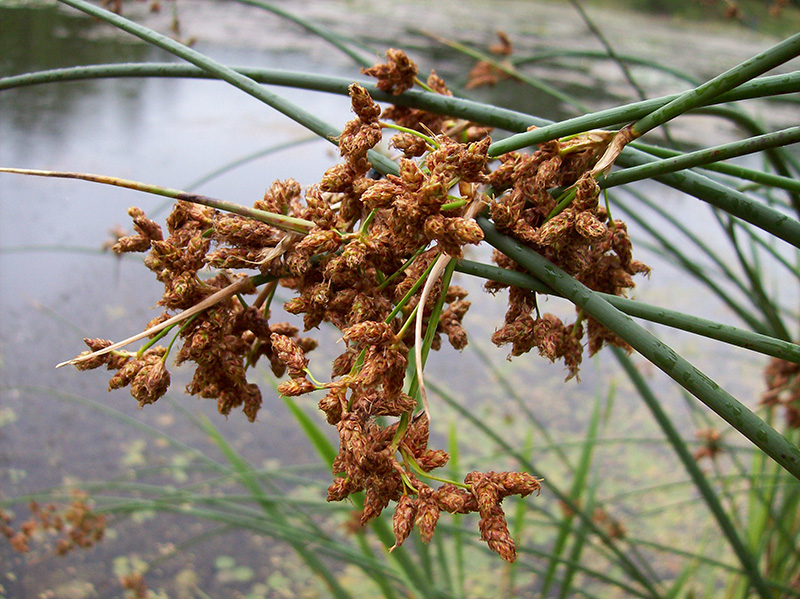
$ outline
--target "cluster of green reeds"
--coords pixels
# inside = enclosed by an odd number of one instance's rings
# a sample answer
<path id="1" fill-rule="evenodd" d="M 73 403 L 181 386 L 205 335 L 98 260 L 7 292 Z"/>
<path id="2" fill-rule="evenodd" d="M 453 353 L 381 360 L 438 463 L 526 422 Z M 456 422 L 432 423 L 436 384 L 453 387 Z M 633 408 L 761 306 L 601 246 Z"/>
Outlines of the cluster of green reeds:
<path id="1" fill-rule="evenodd" d="M 605 415 L 611 400 L 597 400 L 577 453 L 565 451 L 507 385 L 505 390 L 541 443 L 516 444 L 454 399 L 446 389 L 430 385 L 438 400 L 450 406 L 464 425 L 473 427 L 501 454 L 516 461 L 518 467 L 543 478 L 547 505 L 520 502 L 508 519 L 520 541 L 520 559 L 489 587 L 474 587 L 475 564 L 485 564 L 485 549 L 455 521 L 429 546 L 417 543 L 414 551 L 384 551 L 394 540 L 386 517 L 372 523 L 370 535 L 343 536 L 324 521 L 351 507 L 326 503 L 315 477 L 287 469 L 263 471 L 246 462 L 208 420 L 185 412 L 185 417 L 207 433 L 226 459 L 216 460 L 134 420 L 130 424 L 192 454 L 197 469 L 208 473 L 200 483 L 167 487 L 142 483 L 99 483 L 87 487 L 101 512 L 120 515 L 146 510 L 182 513 L 287 542 L 332 597 L 345 598 L 364 594 L 342 583 L 339 564 L 349 563 L 375 584 L 368 591 L 388 597 L 466 597 L 489 593 L 510 597 L 521 586 L 532 596 L 729 597 L 800 597 L 800 434 L 782 421 L 780 413 L 743 404 L 634 319 L 670 327 L 800 365 L 796 306 L 784 305 L 797 292 L 800 239 L 800 163 L 787 147 L 800 140 L 800 126 L 770 132 L 736 103 L 743 100 L 771 98 L 800 91 L 800 72 L 764 75 L 800 55 L 800 35 L 795 35 L 705 83 L 694 82 L 686 93 L 637 101 L 616 108 L 587 113 L 575 99 L 524 73 L 524 65 L 545 56 L 500 61 L 451 41 L 452 46 L 572 105 L 584 115 L 554 123 L 525 113 L 414 89 L 393 97 L 364 82 L 373 99 L 443 113 L 510 132 L 490 147 L 490 157 L 598 128 L 619 130 L 617 150 L 595 173 L 611 207 L 648 234 L 650 247 L 681 267 L 705 292 L 730 308 L 744 325 L 738 328 L 638 301 L 594 292 L 535 252 L 498 232 L 486 216 L 478 217 L 486 242 L 524 267 L 525 274 L 463 259 L 455 268 L 463 273 L 566 298 L 629 344 L 685 392 L 698 427 L 731 427 L 750 443 L 744 446 L 727 433 L 714 447 L 729 456 L 725 466 L 713 459 L 710 473 L 700 466 L 690 438 L 665 411 L 661 400 L 623 350 L 612 350 L 686 473 L 686 479 L 714 524 L 705 544 L 657 544 L 608 525 L 611 502 L 596 495 L 593 465 L 605 431 L 612 427 Z M 35 84 L 100 77 L 195 77 L 219 79 L 262 101 L 327 140 L 335 140 L 340 131 L 262 85 L 269 84 L 347 95 L 351 79 L 257 68 L 234 69 L 160 34 L 82 0 L 59 0 L 171 53 L 189 63 L 93 65 L 0 78 L 0 90 Z M 740 141 L 689 152 L 637 142 L 637 138 L 688 113 L 710 114 L 734 123 L 748 133 Z M 729 257 L 710 247 L 677 214 L 628 184 L 646 180 L 668 186 L 709 205 L 729 244 Z M 290 398 L 284 401 L 328 466 L 337 454 L 318 421 Z M 239 0 L 296 21 L 366 66 L 362 55 L 350 42 L 261 0 Z M 319 488 L 319 499 L 297 499 L 283 490 L 286 481 Z M 728 159 L 756 153 L 763 157 L 762 169 L 744 168 Z M 384 174 L 396 171 L 396 164 L 377 153 L 370 154 L 373 167 Z M 462 466 L 456 429 L 451 432 L 451 468 L 456 474 Z M 176 198 L 181 191 L 122 181 L 140 190 Z M 559 474 L 553 474 L 532 456 L 550 451 Z M 615 54 L 598 32 L 608 51 L 594 57 L 614 59 L 626 72 L 629 59 Z M 765 278 L 779 268 L 780 289 L 774 291 Z M 655 554 L 676 565 L 666 572 L 651 560 Z M 247 215 L 246 208 L 222 202 L 214 207 Z M 662 232 L 666 221 L 675 233 L 671 238 Z M 230 493 L 232 482 L 244 492 Z M 717 416 L 700 409 L 698 400 Z"/>

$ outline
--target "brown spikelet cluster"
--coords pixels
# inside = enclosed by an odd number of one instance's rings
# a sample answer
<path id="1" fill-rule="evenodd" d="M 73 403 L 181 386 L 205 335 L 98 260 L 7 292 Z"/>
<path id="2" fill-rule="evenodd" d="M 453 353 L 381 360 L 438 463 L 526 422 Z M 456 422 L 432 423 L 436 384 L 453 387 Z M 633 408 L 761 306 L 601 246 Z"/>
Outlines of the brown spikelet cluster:
<path id="1" fill-rule="evenodd" d="M 253 217 L 227 213 L 191 202 L 186 193 L 166 220 L 166 234 L 138 208 L 129 210 L 135 232 L 116 241 L 115 252 L 146 251 L 145 264 L 165 287 L 159 303 L 165 311 L 146 325 L 151 338 L 139 352 L 118 350 L 96 355 L 111 346 L 110 340 L 86 339 L 89 349 L 76 364 L 82 369 L 104 366 L 113 372 L 110 388 L 128 387 L 141 406 L 155 402 L 169 387 L 168 360 L 195 367 L 187 392 L 215 400 L 222 415 L 241 407 L 248 420 L 255 420 L 262 402 L 261 390 L 246 377 L 263 355 L 279 382 L 278 393 L 293 397 L 320 391 L 319 407 L 340 438 L 327 500 L 338 501 L 363 491 L 365 505 L 358 518 L 361 527 L 394 504 L 395 547 L 400 547 L 416 527 L 424 542 L 431 540 L 441 513 L 478 513 L 480 537 L 505 560 L 514 561 L 516 552 L 501 504 L 507 496 L 539 494 L 540 481 L 528 472 L 470 472 L 462 482 L 445 481 L 432 473 L 449 462 L 447 452 L 429 447 L 429 412 L 419 410 L 415 385 L 407 381 L 410 348 L 425 338 L 438 350 L 444 338 L 457 350 L 469 342 L 462 323 L 470 306 L 465 289 L 429 277 L 443 257 L 463 258 L 465 246 L 481 243 L 484 233 L 473 217 L 485 207 L 499 230 L 537 251 L 593 289 L 618 295 L 633 287 L 632 275 L 648 269 L 633 259 L 626 227 L 598 202 L 599 188 L 589 173 L 610 137 L 601 131 L 543 144 L 533 153 L 513 152 L 491 160 L 489 130 L 466 121 L 394 105 L 382 111 L 361 84 L 349 87 L 353 116 L 338 138 L 341 162 L 325 171 L 319 182 L 304 189 L 293 179 L 276 181 L 254 205 Z M 511 286 L 505 322 L 492 338 L 497 345 L 509 344 L 514 357 L 535 348 L 550 360 L 563 360 L 572 376 L 578 373 L 586 336 L 591 355 L 605 343 L 622 343 L 587 316 L 567 325 L 553 314 L 539 314 L 534 293 Z M 291 293 L 282 310 L 301 318 L 306 332 L 328 322 L 339 330 L 343 349 L 331 365 L 330 376 L 313 376 L 308 354 L 317 344 L 289 323 L 270 321 L 277 285 Z M 386 93 L 399 94 L 414 85 L 419 69 L 401 50 L 388 50 L 387 62 L 366 70 Z M 370 157 L 387 127 L 387 120 L 413 131 L 395 134 L 389 146 L 399 151 L 396 173 L 375 178 Z M 441 95 L 451 94 L 442 80 L 432 72 L 427 85 Z M 170 319 L 170 344 L 154 345 L 163 333 L 154 330 Z M 495 260 L 503 268 L 519 269 L 507 256 L 496 253 Z M 419 313 L 424 337 L 416 338 L 413 323 Z M 501 37 L 503 56 L 512 50 L 507 38 Z M 562 202 L 555 190 L 567 189 Z"/>
<path id="2" fill-rule="evenodd" d="M 491 217 L 498 230 L 532 248 L 591 289 L 620 296 L 634 287 L 633 274 L 649 273 L 648 266 L 632 258 L 632 246 L 624 222 L 610 218 L 606 207 L 599 202 L 599 187 L 590 170 L 611 138 L 603 132 L 591 132 L 562 142 L 554 141 L 543 144 L 532 154 L 510 153 L 501 157 L 501 165 L 490 174 L 489 180 L 499 194 L 490 207 Z M 536 347 L 540 354 L 551 360 L 563 359 L 568 369 L 568 379 L 576 376 L 582 359 L 584 334 L 588 339 L 588 352 L 591 357 L 607 343 L 627 348 L 625 343 L 590 317 L 584 319 L 580 313 L 576 322 L 566 325 L 552 313 L 533 317 L 537 309 L 535 292 L 511 288 L 509 295 L 509 305 L 504 324 L 492 337 L 497 345 L 512 344 L 511 356 L 520 355 Z M 496 251 L 493 258 L 500 267 L 519 270 L 512 259 Z M 566 189 L 564 201 L 560 203 L 552 193 L 552 189 Z M 486 288 L 495 291 L 505 286 L 490 282 Z"/>
<path id="3" fill-rule="evenodd" d="M 612 539 L 621 539 L 625 537 L 627 533 L 627 531 L 623 523 L 614 517 L 601 507 L 596 507 L 592 514 L 592 520 L 597 525 Z"/>
<path id="4" fill-rule="evenodd" d="M 770 407 L 783 406 L 787 428 L 800 428 L 800 365 L 778 358 L 772 358 L 765 369 L 764 377 L 767 388 L 761 398 L 761 404 Z"/>
<path id="5" fill-rule="evenodd" d="M 126 598 L 131 599 L 146 599 L 150 596 L 148 587 L 142 574 L 138 572 L 133 572 L 119 576 L 119 581 L 120 585 L 126 592 Z"/>
<path id="6" fill-rule="evenodd" d="M 415 81 L 418 71 L 417 65 L 401 50 L 391 48 L 386 51 L 387 62 L 378 64 L 370 68 L 362 69 L 362 73 L 378 79 L 378 88 L 386 92 L 398 95 L 414 86 Z"/>
<path id="7" fill-rule="evenodd" d="M 35 541 L 43 542 L 51 538 L 54 542 L 53 550 L 59 555 L 64 555 L 77 548 L 86 549 L 92 547 L 103 539 L 105 532 L 105 516 L 94 512 L 84 492 L 74 492 L 72 501 L 67 506 L 58 506 L 54 504 L 41 505 L 32 501 L 28 506 L 32 516 L 20 525 L 17 531 L 11 525 L 12 519 L 10 515 L 0 510 L 0 533 L 8 539 L 11 547 L 17 552 L 26 553 L 31 550 L 31 543 Z"/>
<path id="8" fill-rule="evenodd" d="M 490 62 L 484 60 L 477 62 L 468 75 L 467 89 L 496 85 L 501 79 L 508 79 L 510 75 Z M 505 32 L 501 31 L 497 31 L 498 42 L 489 46 L 489 52 L 501 58 L 505 58 L 509 56 L 513 53 L 513 45 Z"/>
<path id="9" fill-rule="evenodd" d="M 693 453 L 693 458 L 698 461 L 707 458 L 713 460 L 722 452 L 721 439 L 721 433 L 717 429 L 711 428 L 706 428 L 696 431 L 696 436 L 701 444 Z"/>

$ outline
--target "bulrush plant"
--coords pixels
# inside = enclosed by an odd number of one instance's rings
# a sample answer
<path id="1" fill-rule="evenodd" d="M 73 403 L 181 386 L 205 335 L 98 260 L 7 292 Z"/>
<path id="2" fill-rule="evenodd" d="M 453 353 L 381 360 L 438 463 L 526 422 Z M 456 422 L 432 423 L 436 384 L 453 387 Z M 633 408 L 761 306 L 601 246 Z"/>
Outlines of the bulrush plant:
<path id="1" fill-rule="evenodd" d="M 275 181 L 251 207 L 181 191 L 99 175 L 0 168 L 0 172 L 75 178 L 136 189 L 176 199 L 164 228 L 138 208 L 129 208 L 134 232 L 113 244 L 115 253 L 145 252 L 144 264 L 165 287 L 158 304 L 164 311 L 127 340 L 85 339 L 88 350 L 65 363 L 82 370 L 104 367 L 112 372 L 109 389 L 127 388 L 140 406 L 156 403 L 170 388 L 169 363 L 192 365 L 193 376 L 185 391 L 214 401 L 224 417 L 240 409 L 250 422 L 257 420 L 264 391 L 249 377 L 259 362 L 268 362 L 281 396 L 292 399 L 320 391 L 319 408 L 340 439 L 326 496 L 329 503 L 350 500 L 359 507 L 358 521 L 363 527 L 391 509 L 393 541 L 380 536 L 395 557 L 416 527 L 425 544 L 434 539 L 441 514 L 477 514 L 480 538 L 507 563 L 518 555 L 502 503 L 509 496 L 529 497 L 549 486 L 565 513 L 565 532 L 575 517 L 582 523 L 581 535 L 595 534 L 644 597 L 664 597 L 650 571 L 619 548 L 626 531 L 603 507 L 590 502 L 595 517 L 522 458 L 523 471 L 472 471 L 455 481 L 446 467 L 453 453 L 429 447 L 430 428 L 437 410 L 428 400 L 423 369 L 429 353 L 447 343 L 458 351 L 467 347 L 468 291 L 452 282 L 455 270 L 486 278 L 488 292 L 507 290 L 508 307 L 490 340 L 516 358 L 534 350 L 552 362 L 562 361 L 569 379 L 578 378 L 583 357 L 610 345 L 705 500 L 748 581 L 744 587 L 767 599 L 779 583 L 763 580 L 753 548 L 746 545 L 695 460 L 725 452 L 715 427 L 704 438 L 708 448 L 691 453 L 627 357 L 635 349 L 752 442 L 794 485 L 800 474 L 800 453 L 797 446 L 629 317 L 635 316 L 771 355 L 764 404 L 785 406 L 795 424 L 799 352 L 767 301 L 758 306 L 765 315 L 750 316 L 751 332 L 633 301 L 624 297 L 650 268 L 635 258 L 626 222 L 609 188 L 649 177 L 711 204 L 731 222 L 800 248 L 800 226 L 785 207 L 749 196 L 733 186 L 690 170 L 727 158 L 797 142 L 798 127 L 699 152 L 673 155 L 636 143 L 635 139 L 685 113 L 717 103 L 800 90 L 798 73 L 773 79 L 756 77 L 800 54 L 799 35 L 685 93 L 553 123 L 532 116 L 458 99 L 433 70 L 423 83 L 416 63 L 401 49 L 388 49 L 385 61 L 362 70 L 378 83 L 343 81 L 328 77 L 291 81 L 292 74 L 231 69 L 179 43 L 81 0 L 61 0 L 175 54 L 193 65 L 159 65 L 159 75 L 218 77 L 283 112 L 338 146 L 341 161 L 304 189 L 292 178 Z M 340 132 L 258 84 L 278 82 L 349 94 L 353 117 Z M 0 89 L 70 78 L 148 73 L 148 65 L 111 66 L 0 78 Z M 310 360 L 317 343 L 278 315 L 280 310 L 302 318 L 304 333 L 327 323 L 338 329 L 342 351 L 328 367 Z M 576 306 L 572 322 L 539 309 L 541 295 L 562 295 Z M 484 243 L 494 246 L 492 265 L 467 261 L 464 248 Z M 798 194 L 796 180 L 785 174 L 769 175 L 771 187 Z M 313 551 L 288 540 L 308 564 L 325 573 Z M 564 535 L 543 583 L 549 589 L 566 539 Z M 242 461 L 225 451 L 246 482 L 251 479 Z M 275 299 L 278 285 L 293 294 L 280 308 Z M 337 596 L 347 596 L 333 578 L 321 574 Z M 493 142 L 494 127 L 514 134 Z M 758 176 L 738 169 L 735 176 L 755 181 Z M 382 590 L 392 597 L 392 584 L 381 578 Z M 502 436 L 489 431 L 493 440 L 510 450 Z M 6 522 L 6 537 L 21 539 Z M 513 52 L 505 35 L 502 56 Z M 516 77 L 510 57 L 502 65 Z M 280 12 L 262 2 L 245 2 Z M 126 347 L 146 339 L 137 351 Z"/>
<path id="2" fill-rule="evenodd" d="M 558 247 L 553 256 L 578 275 L 591 272 L 599 281 L 599 261 L 609 262 L 607 275 L 623 279 L 620 289 L 631 285 L 629 247 L 619 225 L 605 226 L 605 211 L 596 209 L 599 187 L 582 184 L 576 207 L 556 217 L 561 223 L 539 241 L 533 232 L 544 229 L 556 202 L 545 192 L 553 184 L 571 184 L 581 171 L 575 160 L 559 160 L 557 144 L 532 156 L 516 155 L 503 160 L 501 172 L 489 170 L 489 136 L 463 143 L 429 127 L 437 120 L 423 111 L 404 116 L 399 144 L 408 149 L 408 135 L 425 143 L 420 156 L 399 159 L 399 175 L 368 177 L 372 167 L 366 153 L 382 140 L 381 109 L 360 84 L 349 89 L 356 118 L 346 125 L 338 141 L 343 162 L 325 171 L 320 182 L 303 191 L 294 180 L 276 181 L 253 208 L 309 224 L 304 235 L 246 217 L 179 201 L 167 219 L 167 235 L 137 207 L 131 209 L 135 234 L 121 238 L 112 249 L 116 252 L 148 251 L 145 264 L 165 286 L 159 303 L 166 311 L 145 326 L 148 331 L 248 276 L 228 271 L 257 269 L 250 286 L 169 327 L 176 329 L 175 362 L 195 364 L 189 393 L 216 400 L 219 413 L 226 415 L 240 407 L 253 422 L 263 401 L 258 386 L 246 380 L 246 369 L 256 365 L 263 355 L 278 378 L 289 374 L 276 388 L 284 396 L 296 397 L 324 389 L 327 393 L 318 403 L 329 424 L 337 428 L 341 450 L 332 465 L 336 477 L 328 489 L 328 501 L 339 501 L 364 490 L 363 526 L 392 504 L 397 505 L 393 521 L 397 548 L 416 525 L 424 541 L 430 541 L 441 513 L 479 513 L 481 537 L 506 561 L 515 561 L 515 547 L 500 503 L 510 495 L 524 496 L 540 492 L 540 480 L 526 472 L 470 472 L 462 482 L 446 480 L 432 473 L 446 465 L 449 455 L 441 449 L 429 449 L 429 411 L 418 412 L 416 395 L 422 380 L 408 383 L 409 346 L 439 348 L 445 336 L 453 347 L 461 350 L 468 341 L 461 323 L 469 307 L 464 288 L 432 279 L 432 268 L 443 255 L 449 260 L 463 257 L 462 246 L 479 243 L 484 237 L 473 216 L 491 202 L 491 211 L 512 214 L 516 211 L 514 233 L 537 247 Z M 109 383 L 111 389 L 127 387 L 140 406 L 153 403 L 168 390 L 170 375 L 165 365 L 171 350 L 152 343 L 164 330 L 138 352 L 111 349 L 112 341 L 87 338 L 91 350 L 70 361 L 80 370 L 104 366 L 115 372 Z M 583 325 L 576 323 L 568 328 L 550 314 L 533 319 L 535 293 L 512 293 L 506 324 L 497 343 L 513 343 L 515 356 L 538 346 L 548 358 L 564 357 L 574 375 L 580 360 Z M 325 321 L 339 328 L 345 350 L 334 360 L 329 382 L 320 382 L 311 372 L 307 355 L 316 345 L 287 322 L 270 322 L 274 283 L 262 283 L 267 291 L 248 304 L 244 296 L 256 292 L 255 279 L 278 282 L 296 295 L 284 304 L 284 311 L 303 316 L 304 328 L 309 331 Z M 367 71 L 379 77 L 379 88 L 396 92 L 413 85 L 417 66 L 400 50 L 390 50 L 388 62 Z M 485 191 L 492 180 L 510 190 L 490 201 Z M 533 207 L 521 214 L 527 189 L 540 190 Z M 627 264 L 616 257 L 613 247 L 628 247 Z M 422 314 L 423 338 L 416 335 L 411 325 Z M 428 85 L 447 93 L 445 86 L 434 74 Z M 210 278 L 199 276 L 202 268 L 219 270 Z M 589 333 L 599 349 L 603 340 Z"/>

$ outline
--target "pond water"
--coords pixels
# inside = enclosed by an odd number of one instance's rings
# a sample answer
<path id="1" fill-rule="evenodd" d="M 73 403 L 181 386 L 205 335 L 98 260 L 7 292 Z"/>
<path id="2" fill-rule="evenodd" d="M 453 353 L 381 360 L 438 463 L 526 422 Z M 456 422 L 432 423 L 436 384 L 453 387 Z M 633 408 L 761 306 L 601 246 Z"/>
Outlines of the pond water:
<path id="1" fill-rule="evenodd" d="M 158 198 L 81 182 L 0 175 L 0 500 L 75 480 L 107 480 L 124 476 L 127 468 L 175 462 L 180 453 L 143 436 L 118 418 L 78 403 L 87 399 L 213 454 L 206 437 L 173 407 L 162 403 L 139 412 L 127 392 L 106 393 L 107 373 L 52 368 L 82 350 L 82 337 L 124 338 L 150 319 L 161 287 L 135 258 L 118 259 L 101 250 L 116 224 L 128 228 L 127 206 L 140 206 L 150 215 L 165 217 L 165 204 Z M 307 186 L 338 158 L 329 143 L 309 140 L 307 131 L 248 96 L 223 84 L 205 81 L 120 79 L 48 85 L 0 92 L 0 165 L 106 174 L 180 188 L 239 158 L 294 142 L 294 146 L 254 159 L 202 185 L 200 193 L 250 205 L 275 179 L 291 177 Z M 282 4 L 377 51 L 399 39 L 425 69 L 433 67 L 448 81 L 460 82 L 472 63 L 419 33 L 422 28 L 485 48 L 499 28 L 509 33 L 521 52 L 550 48 L 597 49 L 598 43 L 566 5 L 516 1 L 451 3 L 334 1 Z M 278 68 L 358 77 L 350 59 L 267 12 L 236 4 L 199 0 L 177 6 L 183 39 L 195 38 L 195 48 L 226 64 Z M 70 10 L 51 3 L 0 2 L 0 76 L 82 63 L 171 60 L 165 55 Z M 93 552 L 57 560 L 43 550 L 31 560 L 19 560 L 0 542 L 0 597 L 120 597 L 109 565 L 117 556 L 153 555 L 208 529 L 157 518 L 142 528 L 122 522 L 108 541 Z M 523 394 L 547 425 L 570 434 L 581 430 L 590 410 L 584 406 L 608 390 L 610 361 L 601 359 L 585 364 L 581 382 L 562 387 L 563 369 L 534 358 L 510 365 L 505 362 L 506 349 L 492 348 L 487 335 L 502 321 L 503 301 L 481 293 L 479 282 L 467 280 L 474 304 L 468 320 L 476 344 Z M 699 77 L 712 75 L 767 47 L 771 40 L 741 31 L 734 44 L 727 35 L 701 36 L 688 25 L 634 15 L 591 13 L 619 52 L 664 60 Z M 316 464 L 315 454 L 279 399 L 265 391 L 265 405 L 256 424 L 248 424 L 239 412 L 226 420 L 215 416 L 213 403 L 180 396 L 186 374 L 177 373 L 174 400 L 194 413 L 207 413 L 222 432 L 254 464 Z M 229 583 L 243 596 L 248 585 L 228 578 L 213 556 L 232 552 L 264 581 L 291 561 L 284 549 L 272 548 L 266 566 L 252 552 L 264 552 L 263 541 L 230 536 L 187 551 L 148 575 L 149 584 L 173 591 L 170 596 L 201 597 L 175 581 L 187 572 L 224 597 Z M 513 414 L 513 406 L 495 403 L 496 386 L 480 355 L 468 349 L 461 355 L 446 351 L 432 357 L 431 376 L 487 416 L 499 420 Z M 592 107 L 607 106 L 630 93 L 615 64 L 587 61 L 568 71 L 551 62 L 535 70 L 538 76 L 579 95 Z M 657 302 L 668 296 L 669 306 L 728 322 L 736 322 L 716 301 L 702 303 L 690 283 L 657 256 L 637 249 L 637 256 L 654 266 L 652 278 L 640 282 L 636 297 Z M 761 364 L 731 350 L 680 336 L 683 351 L 722 382 L 751 397 L 758 393 Z M 552 119 L 571 115 L 571 109 L 509 81 L 473 93 L 474 98 L 510 105 Z M 339 127 L 350 115 L 347 98 L 283 89 L 279 93 Z M 693 139 L 725 138 L 731 131 L 697 117 L 673 128 L 674 135 L 694 134 Z M 633 71 L 652 96 L 684 88 L 676 79 L 644 69 Z M 160 15 L 146 12 L 146 3 L 124 3 L 127 12 L 167 32 L 173 3 L 163 1 Z M 706 209 L 662 191 L 690 220 L 709 218 Z M 318 365 L 335 354 L 335 333 L 322 330 Z M 798 115 L 783 107 L 770 113 L 778 126 Z M 614 431 L 614 436 L 638 431 L 635 418 Z M 464 371 L 477 373 L 476 381 L 460 375 Z M 723 238 L 709 229 L 710 240 Z"/>

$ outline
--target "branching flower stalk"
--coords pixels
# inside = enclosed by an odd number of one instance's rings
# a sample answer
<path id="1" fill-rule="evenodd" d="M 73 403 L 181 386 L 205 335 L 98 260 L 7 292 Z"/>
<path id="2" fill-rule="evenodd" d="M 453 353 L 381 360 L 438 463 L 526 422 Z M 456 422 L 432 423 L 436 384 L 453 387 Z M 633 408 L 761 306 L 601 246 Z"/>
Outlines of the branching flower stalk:
<path id="1" fill-rule="evenodd" d="M 429 473 L 447 462 L 446 452 L 428 449 L 429 410 L 414 416 L 418 392 L 425 403 L 421 347 L 438 349 L 442 332 L 457 349 L 467 344 L 461 321 L 469 306 L 462 289 L 439 280 L 442 270 L 462 255 L 463 244 L 480 242 L 483 236 L 473 218 L 486 204 L 477 187 L 488 182 L 488 130 L 459 127 L 457 135 L 474 136 L 470 142 L 455 141 L 442 132 L 450 127 L 446 117 L 394 107 L 382 112 L 360 85 L 350 87 L 355 118 L 337 139 L 344 162 L 326 171 L 320 183 L 303 191 L 291 180 L 277 182 L 252 209 L 125 180 L 124 186 L 174 197 L 178 202 L 167 220 L 168 236 L 137 207 L 130 210 L 136 234 L 121 238 L 114 247 L 115 252 L 149 251 L 145 263 L 166 286 L 160 304 L 167 309 L 138 335 L 117 344 L 98 339 L 87 339 L 90 350 L 69 362 L 82 369 L 102 366 L 116 371 L 110 387 L 128 386 L 141 406 L 156 401 L 170 385 L 165 363 L 173 343 L 183 341 L 175 361 L 197 364 L 188 392 L 216 399 L 221 414 L 241 405 L 249 419 L 255 419 L 262 399 L 258 387 L 246 381 L 245 372 L 266 354 L 275 376 L 290 375 L 277 389 L 291 398 L 318 390 L 328 391 L 319 406 L 339 432 L 341 445 L 328 498 L 335 501 L 361 490 L 366 491 L 362 523 L 371 521 L 392 501 L 412 502 L 423 540 L 430 540 L 441 510 L 457 513 L 481 512 L 481 534 L 492 549 L 511 562 L 516 557 L 500 503 L 509 494 L 527 495 L 539 490 L 539 480 L 527 473 L 474 473 L 458 484 Z M 270 309 L 262 307 L 275 289 L 266 290 L 249 306 L 243 296 L 265 282 L 278 281 L 298 294 L 284 306 L 289 313 L 302 314 L 306 330 L 328 320 L 341 330 L 347 349 L 334 363 L 330 382 L 312 377 L 306 353 L 316 345 L 287 323 L 270 323 Z M 394 174 L 378 180 L 368 178 L 373 151 L 389 118 L 399 124 L 392 145 L 404 153 Z M 400 51 L 390 50 L 388 62 L 371 69 L 383 88 L 393 93 L 416 79 L 416 66 Z M 409 345 L 415 345 L 420 369 L 407 394 L 403 392 Z M 149 336 L 151 340 L 137 355 L 115 351 L 124 345 Z M 153 345 L 164 331 L 183 323 L 168 348 Z M 426 85 L 444 95 L 450 92 L 434 73 Z M 226 270 L 259 270 L 258 275 L 232 280 Z M 117 185 L 118 179 L 68 174 L 64 175 Z M 403 543 L 408 522 L 395 527 L 396 547 Z M 396 424 L 378 425 L 378 416 L 400 417 Z M 200 277 L 200 269 L 220 269 L 216 277 Z M 445 483 L 435 490 L 419 478 L 429 482 Z"/>
<path id="2" fill-rule="evenodd" d="M 480 243 L 484 235 L 474 219 L 486 206 L 497 224 L 511 237 L 542 252 L 594 287 L 615 295 L 632 286 L 631 275 L 648 269 L 630 258 L 630 244 L 622 222 L 607 222 L 607 212 L 598 203 L 599 188 L 589 174 L 609 137 L 599 131 L 544 145 L 533 154 L 508 153 L 494 170 L 489 169 L 489 130 L 463 121 L 455 127 L 447 116 L 395 105 L 381 111 L 364 88 L 354 83 L 349 89 L 355 115 L 337 139 L 343 162 L 327 170 L 319 183 L 303 191 L 293 180 L 277 181 L 252 208 L 169 189 L 107 177 L 67 173 L 8 171 L 86 179 L 170 196 L 178 201 L 167 220 L 168 236 L 138 208 L 129 209 L 136 233 L 118 240 L 114 252 L 149 251 L 145 264 L 164 285 L 163 313 L 137 335 L 116 344 L 102 339 L 86 339 L 90 350 L 68 362 L 82 369 L 104 365 L 115 372 L 110 387 L 128 386 L 140 405 L 152 403 L 165 393 L 171 379 L 164 365 L 173 343 L 182 340 L 176 362 L 195 362 L 196 370 L 187 392 L 215 399 L 222 415 L 239 406 L 254 421 L 262 401 L 260 390 L 245 377 L 263 354 L 277 377 L 289 374 L 277 390 L 290 398 L 324 389 L 319 407 L 339 432 L 340 446 L 327 499 L 340 500 L 358 491 L 366 491 L 361 521 L 364 525 L 395 501 L 395 546 L 400 546 L 415 525 L 426 542 L 431 539 L 441 510 L 453 513 L 479 512 L 481 537 L 506 560 L 514 561 L 515 551 L 500 503 L 506 495 L 528 495 L 539 490 L 539 480 L 528 473 L 472 473 L 457 485 L 430 473 L 448 463 L 448 453 L 427 448 L 430 414 L 422 371 L 428 350 L 440 348 L 442 333 L 457 350 L 468 343 L 461 322 L 469 307 L 464 289 L 450 285 L 450 277 L 464 245 Z M 536 294 L 513 286 L 505 325 L 492 337 L 496 344 L 512 344 L 512 356 L 536 348 L 550 360 L 565 359 L 571 377 L 577 374 L 582 352 L 581 339 L 588 329 L 590 354 L 606 343 L 625 344 L 581 313 L 571 326 L 536 309 Z M 274 293 L 275 280 L 296 293 L 283 309 L 302 316 L 306 331 L 327 320 L 341 330 L 346 349 L 333 363 L 330 382 L 312 377 L 306 354 L 317 345 L 288 323 L 271 323 L 271 308 L 262 306 Z M 400 50 L 388 50 L 387 61 L 364 72 L 378 78 L 377 88 L 394 96 L 412 87 L 418 78 L 416 65 Z M 390 144 L 403 155 L 383 179 L 369 178 L 377 146 L 387 128 L 398 130 Z M 546 190 L 561 186 L 573 186 L 574 201 L 549 218 L 556 204 Z M 161 332 L 183 322 L 169 348 L 154 345 Z M 414 345 L 416 374 L 404 393 L 409 346 Z M 120 347 L 149 336 L 151 340 L 138 354 L 118 353 Z M 444 97 L 451 93 L 434 72 L 425 85 Z M 270 280 L 269 286 L 249 307 L 243 296 Z M 255 269 L 259 274 L 232 279 L 226 271 Z M 518 269 L 501 255 L 494 256 L 501 267 Z M 399 418 L 394 424 L 378 424 L 379 416 Z M 200 276 L 201 269 L 219 269 L 215 277 Z M 445 483 L 436 490 L 420 479 Z M 418 396 L 424 409 L 416 413 Z"/>

